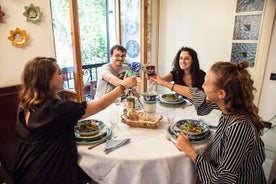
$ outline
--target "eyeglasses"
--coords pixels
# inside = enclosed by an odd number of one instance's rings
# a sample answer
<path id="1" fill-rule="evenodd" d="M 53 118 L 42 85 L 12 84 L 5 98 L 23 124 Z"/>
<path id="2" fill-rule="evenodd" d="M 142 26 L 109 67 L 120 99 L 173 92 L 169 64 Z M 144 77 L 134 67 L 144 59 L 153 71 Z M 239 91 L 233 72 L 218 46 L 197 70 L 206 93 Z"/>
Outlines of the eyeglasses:
<path id="1" fill-rule="evenodd" d="M 115 54 L 117 55 L 113 55 L 117 58 L 125 58 L 127 56 L 125 55 Z"/>

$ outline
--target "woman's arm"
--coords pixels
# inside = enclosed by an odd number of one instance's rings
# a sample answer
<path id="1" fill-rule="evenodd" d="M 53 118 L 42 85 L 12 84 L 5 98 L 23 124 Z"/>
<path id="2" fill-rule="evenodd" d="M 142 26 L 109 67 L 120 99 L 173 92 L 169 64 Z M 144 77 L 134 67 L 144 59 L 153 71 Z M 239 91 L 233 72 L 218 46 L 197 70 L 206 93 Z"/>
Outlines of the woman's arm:
<path id="1" fill-rule="evenodd" d="M 172 91 L 174 91 L 190 99 L 192 99 L 192 95 L 189 89 L 189 87 L 185 86 L 172 83 L 167 81 L 163 78 L 158 75 L 156 75 L 152 77 L 151 76 L 150 81 L 154 83 L 165 87 L 171 90 Z"/>
<path id="2" fill-rule="evenodd" d="M 162 78 L 162 79 L 168 82 L 169 82 L 173 81 L 173 77 L 172 73 L 169 73 L 164 76 L 160 78 Z"/>
<path id="3" fill-rule="evenodd" d="M 110 92 L 106 94 L 100 98 L 94 101 L 87 103 L 87 106 L 85 114 L 82 117 L 82 119 L 86 118 L 104 109 L 114 102 L 115 100 L 123 94 L 125 90 L 134 86 L 137 84 L 137 78 L 134 76 L 126 78 L 115 88 L 115 89 Z"/>

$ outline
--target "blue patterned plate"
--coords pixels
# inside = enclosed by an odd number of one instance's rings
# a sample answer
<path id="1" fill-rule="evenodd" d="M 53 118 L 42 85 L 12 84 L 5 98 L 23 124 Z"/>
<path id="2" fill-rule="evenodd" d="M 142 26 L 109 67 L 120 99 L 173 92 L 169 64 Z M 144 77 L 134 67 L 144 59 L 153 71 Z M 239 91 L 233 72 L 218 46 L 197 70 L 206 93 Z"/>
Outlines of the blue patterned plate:
<path id="1" fill-rule="evenodd" d="M 76 143 L 79 144 L 84 144 L 86 145 L 91 144 L 95 144 L 105 142 L 109 137 L 110 139 L 111 133 L 112 135 L 112 130 L 108 127 L 106 127 L 106 132 L 105 130 L 104 136 L 101 137 L 95 140 L 94 140 L 79 138 L 76 137 Z"/>
<path id="2" fill-rule="evenodd" d="M 205 136 L 200 139 L 194 140 L 189 138 L 190 143 L 194 144 L 198 144 L 203 143 L 209 141 L 212 135 L 210 131 L 207 131 L 207 134 L 206 132 Z M 171 131 L 170 127 L 168 127 L 167 130 L 167 136 L 169 136 L 172 140 L 173 142 L 177 142 L 177 135 L 173 134 L 175 133 Z"/>
<path id="3" fill-rule="evenodd" d="M 209 129 L 208 125 L 207 125 L 200 121 L 191 119 L 183 119 L 185 120 L 180 120 L 176 122 L 177 123 L 171 125 L 173 130 L 176 131 L 185 133 L 186 135 L 193 136 L 201 135 L 207 132 Z"/>
<path id="4" fill-rule="evenodd" d="M 98 134 L 103 127 L 103 122 L 102 122 L 98 120 L 93 119 L 90 119 L 86 120 L 82 120 L 78 122 L 75 126 L 75 132 L 80 135 L 83 136 L 89 136 Z"/>
<path id="5" fill-rule="evenodd" d="M 161 103 L 173 105 L 177 105 L 185 103 L 185 99 L 180 95 L 169 93 L 167 94 L 160 95 L 159 99 Z"/>

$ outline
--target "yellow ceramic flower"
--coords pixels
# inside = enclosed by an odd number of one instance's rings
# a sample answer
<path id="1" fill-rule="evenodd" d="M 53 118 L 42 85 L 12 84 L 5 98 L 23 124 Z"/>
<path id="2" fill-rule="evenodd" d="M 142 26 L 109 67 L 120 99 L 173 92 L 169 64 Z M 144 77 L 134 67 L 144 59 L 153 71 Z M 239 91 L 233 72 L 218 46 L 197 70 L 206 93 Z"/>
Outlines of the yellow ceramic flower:
<path id="1" fill-rule="evenodd" d="M 25 8 L 25 13 L 24 11 L 23 15 L 26 16 L 27 20 L 27 22 L 37 23 L 38 22 L 41 20 L 42 13 L 40 12 L 40 8 L 39 6 L 35 6 L 32 4 L 29 5 L 31 6 L 27 6 L 23 7 Z"/>
<path id="2" fill-rule="evenodd" d="M 10 30 L 10 36 L 8 38 L 11 42 L 12 40 L 12 45 L 18 47 L 22 48 L 22 47 L 27 45 L 28 44 L 29 36 L 27 35 L 25 30 L 21 30 L 18 28 L 17 28 L 13 31 L 14 30 Z"/>

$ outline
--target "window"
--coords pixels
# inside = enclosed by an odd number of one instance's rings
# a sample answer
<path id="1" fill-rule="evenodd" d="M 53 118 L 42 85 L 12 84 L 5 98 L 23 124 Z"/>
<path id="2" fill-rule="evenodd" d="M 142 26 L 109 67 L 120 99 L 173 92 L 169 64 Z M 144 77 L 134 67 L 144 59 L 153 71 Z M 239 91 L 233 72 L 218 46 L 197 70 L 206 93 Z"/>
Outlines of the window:
<path id="1" fill-rule="evenodd" d="M 127 48 L 126 63 L 140 62 L 142 49 L 140 45 L 140 34 L 140 17 L 141 7 L 140 0 L 77 0 L 59 0 L 61 1 L 51 0 L 52 17 L 55 43 L 56 57 L 59 64 L 63 71 L 67 74 L 67 77 L 64 88 L 76 93 L 75 94 L 77 101 L 88 100 L 94 97 L 91 96 L 91 92 L 95 86 L 95 82 L 97 79 L 98 68 L 109 61 L 109 50 L 115 43 L 120 43 Z"/>

